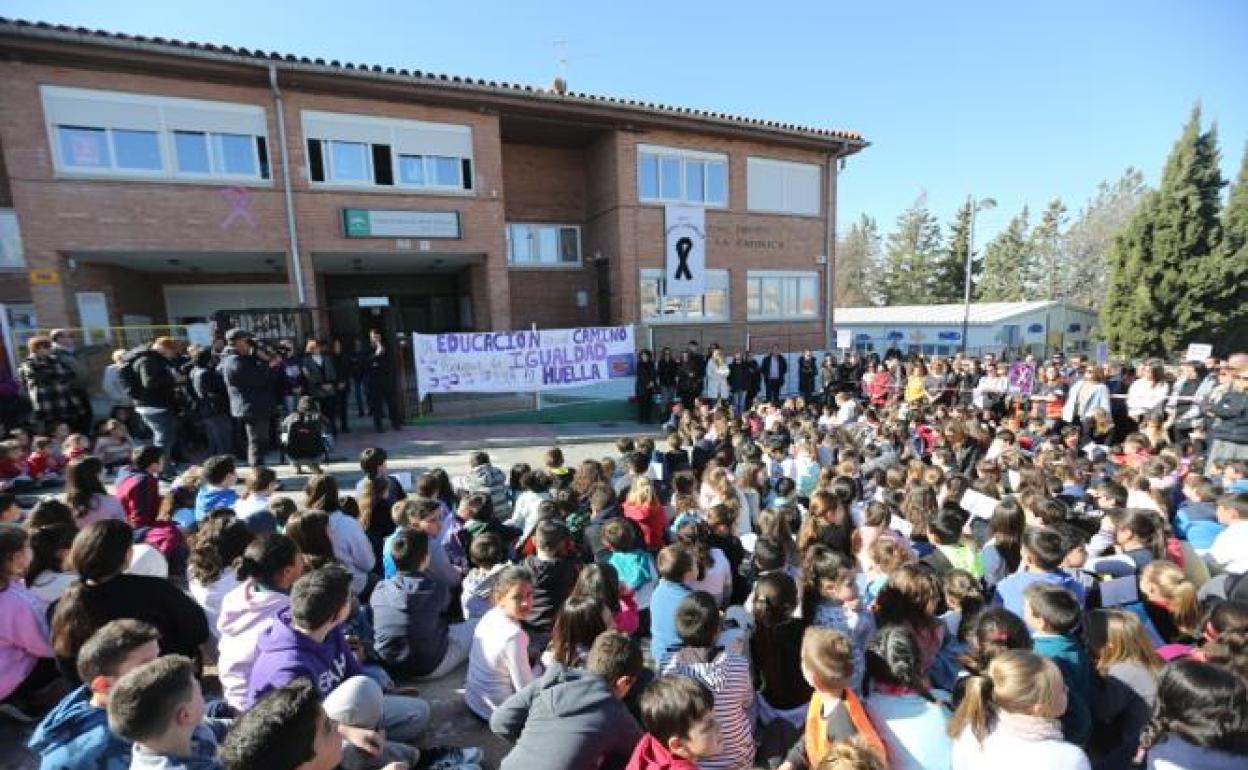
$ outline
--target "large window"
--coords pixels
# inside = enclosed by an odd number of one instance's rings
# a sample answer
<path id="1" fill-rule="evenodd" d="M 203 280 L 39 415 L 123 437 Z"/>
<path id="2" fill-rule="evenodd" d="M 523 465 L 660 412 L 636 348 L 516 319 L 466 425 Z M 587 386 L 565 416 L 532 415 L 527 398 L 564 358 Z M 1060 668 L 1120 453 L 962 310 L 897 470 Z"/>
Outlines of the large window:
<path id="1" fill-rule="evenodd" d="M 269 179 L 264 108 L 258 106 L 118 92 L 45 86 L 41 90 L 45 114 L 53 142 L 53 159 L 58 172 L 104 176 L 185 179 L 215 179 L 244 182 Z"/>
<path id="2" fill-rule="evenodd" d="M 509 264 L 523 266 L 579 266 L 581 262 L 580 228 L 572 225 L 544 224 L 523 224 L 516 223 L 507 225 L 508 255 Z"/>
<path id="3" fill-rule="evenodd" d="M 638 145 L 638 196 L 642 202 L 684 203 L 723 207 L 727 205 L 727 157 L 723 155 L 650 145 Z"/>
<path id="4" fill-rule="evenodd" d="M 819 272 L 749 271 L 747 278 L 747 315 L 750 320 L 770 320 L 811 319 L 819 317 Z"/>
<path id="5" fill-rule="evenodd" d="M 815 216 L 820 213 L 820 169 L 819 165 L 750 157 L 747 161 L 747 203 L 750 211 Z"/>
<path id="6" fill-rule="evenodd" d="M 173 136 L 176 165 L 179 173 L 189 175 L 193 174 L 223 176 L 259 176 L 263 161 L 262 144 L 247 135 L 211 132 L 175 131 Z"/>
<path id="7" fill-rule="evenodd" d="M 641 270 L 640 291 L 641 321 L 647 323 L 680 322 L 725 322 L 730 320 L 730 276 L 728 270 L 706 270 L 707 289 L 703 295 L 691 297 L 669 297 L 665 295 L 665 284 L 662 270 Z"/>
<path id="8" fill-rule="evenodd" d="M 471 127 L 355 115 L 304 111 L 302 115 L 304 132 L 307 138 L 309 179 L 315 184 L 376 187 L 436 192 L 462 193 L 473 189 L 472 136 Z"/>

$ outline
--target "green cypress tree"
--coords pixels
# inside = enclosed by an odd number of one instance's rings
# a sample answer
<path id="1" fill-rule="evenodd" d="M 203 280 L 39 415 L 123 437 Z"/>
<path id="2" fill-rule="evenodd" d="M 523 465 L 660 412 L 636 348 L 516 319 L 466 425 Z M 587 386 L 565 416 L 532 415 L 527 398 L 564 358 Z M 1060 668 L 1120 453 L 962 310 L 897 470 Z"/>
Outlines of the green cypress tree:
<path id="1" fill-rule="evenodd" d="M 912 304 L 926 304 L 930 302 L 934 264 L 940 245 L 940 226 L 926 205 L 926 194 L 920 195 L 913 205 L 898 217 L 896 229 L 887 236 L 879 292 L 885 305 Z"/>
<path id="2" fill-rule="evenodd" d="M 1066 249 L 1064 228 L 1067 209 L 1059 197 L 1050 201 L 1041 218 L 1040 222 L 1031 233 L 1032 267 L 1036 273 L 1028 278 L 1032 285 L 1027 298 L 1057 300 L 1065 298 L 1069 292 L 1068 278 L 1070 263 Z"/>
<path id="3" fill-rule="evenodd" d="M 1158 191 L 1148 199 L 1112 251 L 1110 290 L 1102 315 L 1102 332 L 1117 353 L 1133 356 L 1167 354 L 1194 340 L 1224 331 L 1230 287 L 1217 285 L 1229 275 L 1220 253 L 1220 189 L 1224 183 L 1218 165 L 1216 128 L 1202 134 L 1200 105 L 1196 106 L 1167 160 Z"/>
<path id="4" fill-rule="evenodd" d="M 1200 315 L 1193 314 L 1186 318 L 1188 335 L 1187 342 L 1211 342 L 1222 355 L 1248 350 L 1248 151 L 1246 151 L 1221 218 L 1221 243 L 1205 256 L 1195 260 L 1191 270 L 1186 272 L 1189 295 L 1202 298 Z"/>
<path id="5" fill-rule="evenodd" d="M 839 241 L 835 270 L 835 307 L 850 307 L 876 304 L 876 284 L 879 271 L 880 237 L 875 220 L 864 213 L 859 220 L 851 224 L 847 234 Z"/>
<path id="6" fill-rule="evenodd" d="M 1032 298 L 1028 294 L 1035 272 L 1033 265 L 1034 252 L 1029 234 L 1029 209 L 1025 206 L 1020 214 L 1012 218 L 1006 228 L 990 241 L 985 249 L 982 272 L 979 283 L 978 300 L 986 302 L 1007 302 L 1024 301 Z"/>
<path id="7" fill-rule="evenodd" d="M 958 210 L 953 221 L 949 224 L 945 244 L 935 265 L 931 298 L 932 303 L 957 303 L 963 301 L 965 289 L 967 252 L 970 246 L 969 238 L 972 213 L 969 199 Z M 974 265 L 972 265 L 972 276 L 974 276 Z"/>

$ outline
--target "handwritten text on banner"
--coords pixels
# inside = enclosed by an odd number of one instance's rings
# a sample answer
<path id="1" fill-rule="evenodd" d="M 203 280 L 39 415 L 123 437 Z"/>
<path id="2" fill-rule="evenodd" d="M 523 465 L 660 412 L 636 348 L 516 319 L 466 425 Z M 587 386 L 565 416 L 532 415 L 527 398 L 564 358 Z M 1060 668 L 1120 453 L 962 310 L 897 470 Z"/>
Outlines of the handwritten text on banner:
<path id="1" fill-rule="evenodd" d="M 452 333 L 431 335 L 413 334 L 419 393 L 539 391 L 575 387 L 634 375 L 634 342 L 633 326 Z"/>

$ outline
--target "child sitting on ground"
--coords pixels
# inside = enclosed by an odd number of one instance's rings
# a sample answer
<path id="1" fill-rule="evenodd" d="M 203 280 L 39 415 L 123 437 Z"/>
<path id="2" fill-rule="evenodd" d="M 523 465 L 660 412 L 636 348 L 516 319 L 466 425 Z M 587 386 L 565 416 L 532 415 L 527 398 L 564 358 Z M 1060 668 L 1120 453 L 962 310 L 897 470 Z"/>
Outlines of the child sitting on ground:
<path id="1" fill-rule="evenodd" d="M 52 447 L 53 456 L 58 458 L 65 464 L 88 454 L 94 454 L 103 461 L 103 457 L 97 452 L 91 453 L 91 441 L 89 437 L 80 433 L 73 433 L 66 437 L 60 445 L 59 449 Z"/>
<path id="2" fill-rule="evenodd" d="M 202 691 L 194 672 L 194 663 L 183 655 L 169 655 L 139 666 L 122 676 L 113 687 L 108 700 L 108 720 L 110 729 L 122 738 L 134 744 L 130 766 L 134 770 L 211 770 L 222 767 L 216 759 L 216 745 L 197 744 L 192 738 L 205 716 L 205 703 Z"/>
<path id="3" fill-rule="evenodd" d="M 1023 618 L 1032 634 L 1034 653 L 1053 660 L 1061 671 L 1067 690 L 1067 707 L 1061 716 L 1063 736 L 1075 745 L 1083 745 L 1091 734 L 1092 670 L 1086 650 L 1075 634 L 1081 620 L 1081 605 L 1068 590 L 1057 586 L 1038 583 L 1030 586 L 1024 592 L 1025 605 Z"/>
<path id="4" fill-rule="evenodd" d="M 212 511 L 222 508 L 233 508 L 238 499 L 238 495 L 234 488 L 237 482 L 237 477 L 235 459 L 228 455 L 218 455 L 210 458 L 204 462 L 202 472 L 202 482 L 197 492 L 195 504 L 195 519 L 197 524 L 203 521 Z"/>
<path id="5" fill-rule="evenodd" d="M 658 582 L 657 568 L 653 557 L 646 551 L 637 546 L 635 529 L 627 520 L 616 518 L 607 521 L 602 529 L 604 543 L 610 554 L 607 561 L 615 568 L 621 583 L 626 584 L 634 594 L 640 610 L 648 610 L 650 601 Z"/>
<path id="6" fill-rule="evenodd" d="M 106 468 L 112 470 L 127 463 L 134 448 L 134 444 L 124 424 L 115 419 L 109 419 L 102 424 L 97 436 L 94 454 L 100 457 Z"/>
<path id="7" fill-rule="evenodd" d="M 547 768 L 579 768 L 620 767 L 642 737 L 642 731 L 623 701 L 645 670 L 640 649 L 631 636 L 615 631 L 607 631 L 599 634 L 593 642 L 584 665 L 576 669 L 554 668 L 528 689 L 507 699 L 490 717 L 490 728 L 495 734 L 514 744 L 499 766 L 508 770 L 543 770 Z M 578 705 L 569 710 L 570 702 Z"/>
<path id="8" fill-rule="evenodd" d="M 666 547 L 659 552 L 657 559 L 657 568 L 660 580 L 651 598 L 651 658 L 657 663 L 661 662 L 666 654 L 679 643 L 675 622 L 677 609 L 682 599 L 691 592 L 688 586 L 698 576 L 693 556 L 685 547 L 673 545 Z"/>
<path id="9" fill-rule="evenodd" d="M 699 591 L 683 597 L 677 610 L 675 624 L 680 644 L 660 664 L 662 673 L 684 675 L 699 681 L 711 691 L 714 701 L 714 716 L 722 730 L 723 740 L 719 752 L 703 758 L 699 763 L 701 770 L 744 770 L 752 765 L 755 752 L 754 735 L 754 693 L 750 662 L 741 654 L 717 645 L 721 624 L 717 600 L 705 592 Z"/>
<path id="10" fill-rule="evenodd" d="M 466 660 L 470 649 L 472 627 L 467 624 L 449 625 L 446 612 L 451 600 L 448 587 L 425 574 L 429 561 L 430 538 L 425 532 L 404 526 L 397 530 L 387 545 L 398 574 L 378 582 L 369 600 L 373 614 L 375 650 L 382 663 L 393 676 L 437 679 L 451 672 Z"/>
<path id="11" fill-rule="evenodd" d="M 27 459 L 27 466 L 30 477 L 41 482 L 53 483 L 62 481 L 65 467 L 68 461 L 67 457 L 60 451 L 56 449 L 53 440 L 46 436 L 37 436 L 32 441 L 31 451 Z M 69 442 L 78 439 L 86 439 L 79 434 L 75 434 L 65 440 Z"/>
<path id="12" fill-rule="evenodd" d="M 461 601 L 463 616 L 468 621 L 481 619 L 493 606 L 492 597 L 494 586 L 501 572 L 508 566 L 502 540 L 494 534 L 487 533 L 474 538 L 468 552 L 474 567 L 463 577 Z"/>
<path id="13" fill-rule="evenodd" d="M 130 454 L 130 464 L 119 472 L 115 484 L 115 493 L 125 512 L 127 522 L 136 529 L 151 526 L 157 519 L 162 503 L 159 477 L 164 467 L 164 452 L 159 446 L 151 445 L 133 450 Z"/>
<path id="14" fill-rule="evenodd" d="M 807 711 L 803 735 L 789 752 L 779 770 L 818 770 L 834 745 L 853 737 L 861 738 L 884 757 L 884 745 L 859 698 L 848 685 L 854 678 L 852 647 L 848 639 L 838 631 L 826 628 L 809 628 L 803 639 L 801 657 L 803 675 L 814 691 Z"/>
<path id="15" fill-rule="evenodd" d="M 567 556 L 567 551 L 564 546 L 568 539 L 568 530 L 560 521 L 546 520 L 538 524 L 535 533 L 536 554 L 525 559 L 521 564 L 533 576 L 533 594 L 531 610 L 524 624 L 531 643 L 537 651 L 544 649 L 552 631 L 556 615 L 575 585 L 579 562 Z"/>
<path id="16" fill-rule="evenodd" d="M 942 556 L 947 568 L 936 567 L 937 574 L 942 576 L 952 569 L 958 569 L 969 573 L 976 578 L 982 578 L 984 574 L 982 562 L 978 552 L 963 542 L 963 529 L 967 522 L 967 517 L 955 506 L 948 504 L 941 508 L 929 523 L 928 537 L 936 547 L 936 552 Z M 924 559 L 925 563 L 932 564 L 935 553 Z"/>
<path id="17" fill-rule="evenodd" d="M 641 718 L 647 732 L 636 745 L 626 770 L 698 770 L 701 761 L 720 753 L 722 742 L 721 728 L 714 717 L 713 696 L 701 683 L 684 676 L 666 676 L 655 680 L 646 689 L 640 699 Z"/>
<path id="18" fill-rule="evenodd" d="M 38 486 L 37 481 L 32 477 L 21 446 L 16 440 L 0 441 L 0 491 L 19 493 L 30 491 Z"/>
<path id="19" fill-rule="evenodd" d="M 302 678 L 310 679 L 324 698 L 329 717 L 357 729 L 344 736 L 349 743 L 347 767 L 378 767 L 395 760 L 415 764 L 421 753 L 410 744 L 426 730 L 430 719 L 430 704 L 418 698 L 384 694 L 377 682 L 364 675 L 358 659 L 348 643 L 343 628 L 353 611 L 351 572 L 337 564 L 330 564 L 299 577 L 291 589 L 289 610 L 279 611 L 274 622 L 259 635 L 256 657 L 248 675 L 246 706 L 251 709 L 267 693 Z"/>
<path id="20" fill-rule="evenodd" d="M 84 684 L 68 694 L 49 712 L 35 729 L 28 746 L 41 756 L 41 767 L 62 770 L 96 770 L 128 767 L 131 755 L 131 743 L 109 729 L 107 710 L 110 692 L 120 677 L 132 670 L 157 659 L 159 655 L 159 634 L 153 626 L 131 619 L 110 621 L 94 633 L 79 651 L 77 662 L 78 675 Z M 197 755 L 209 754 L 216 743 L 209 732 L 195 735 L 205 747 Z"/>
<path id="21" fill-rule="evenodd" d="M 480 719 L 488 721 L 495 710 L 514 694 L 528 685 L 536 678 L 529 661 L 529 640 L 522 623 L 529 616 L 533 602 L 533 577 L 523 567 L 509 567 L 502 571 L 493 587 L 492 596 L 494 607 L 481 618 L 474 631 L 464 689 L 465 704 Z"/>

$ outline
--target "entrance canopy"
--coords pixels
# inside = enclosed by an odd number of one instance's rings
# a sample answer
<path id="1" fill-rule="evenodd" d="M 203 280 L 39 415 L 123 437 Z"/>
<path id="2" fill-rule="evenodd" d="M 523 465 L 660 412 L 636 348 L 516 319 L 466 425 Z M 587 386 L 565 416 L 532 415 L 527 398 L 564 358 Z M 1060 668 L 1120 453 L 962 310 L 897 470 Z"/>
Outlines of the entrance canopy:
<path id="1" fill-rule="evenodd" d="M 474 264 L 484 264 L 485 254 L 413 252 L 334 253 L 314 252 L 311 257 L 318 274 L 374 274 L 455 273 Z"/>
<path id="2" fill-rule="evenodd" d="M 152 250 L 148 251 L 80 251 L 68 253 L 67 257 L 83 264 L 111 265 L 143 272 L 166 273 L 251 274 L 260 273 L 284 275 L 286 271 L 286 258 L 283 253 L 249 252 L 221 252 Z"/>

